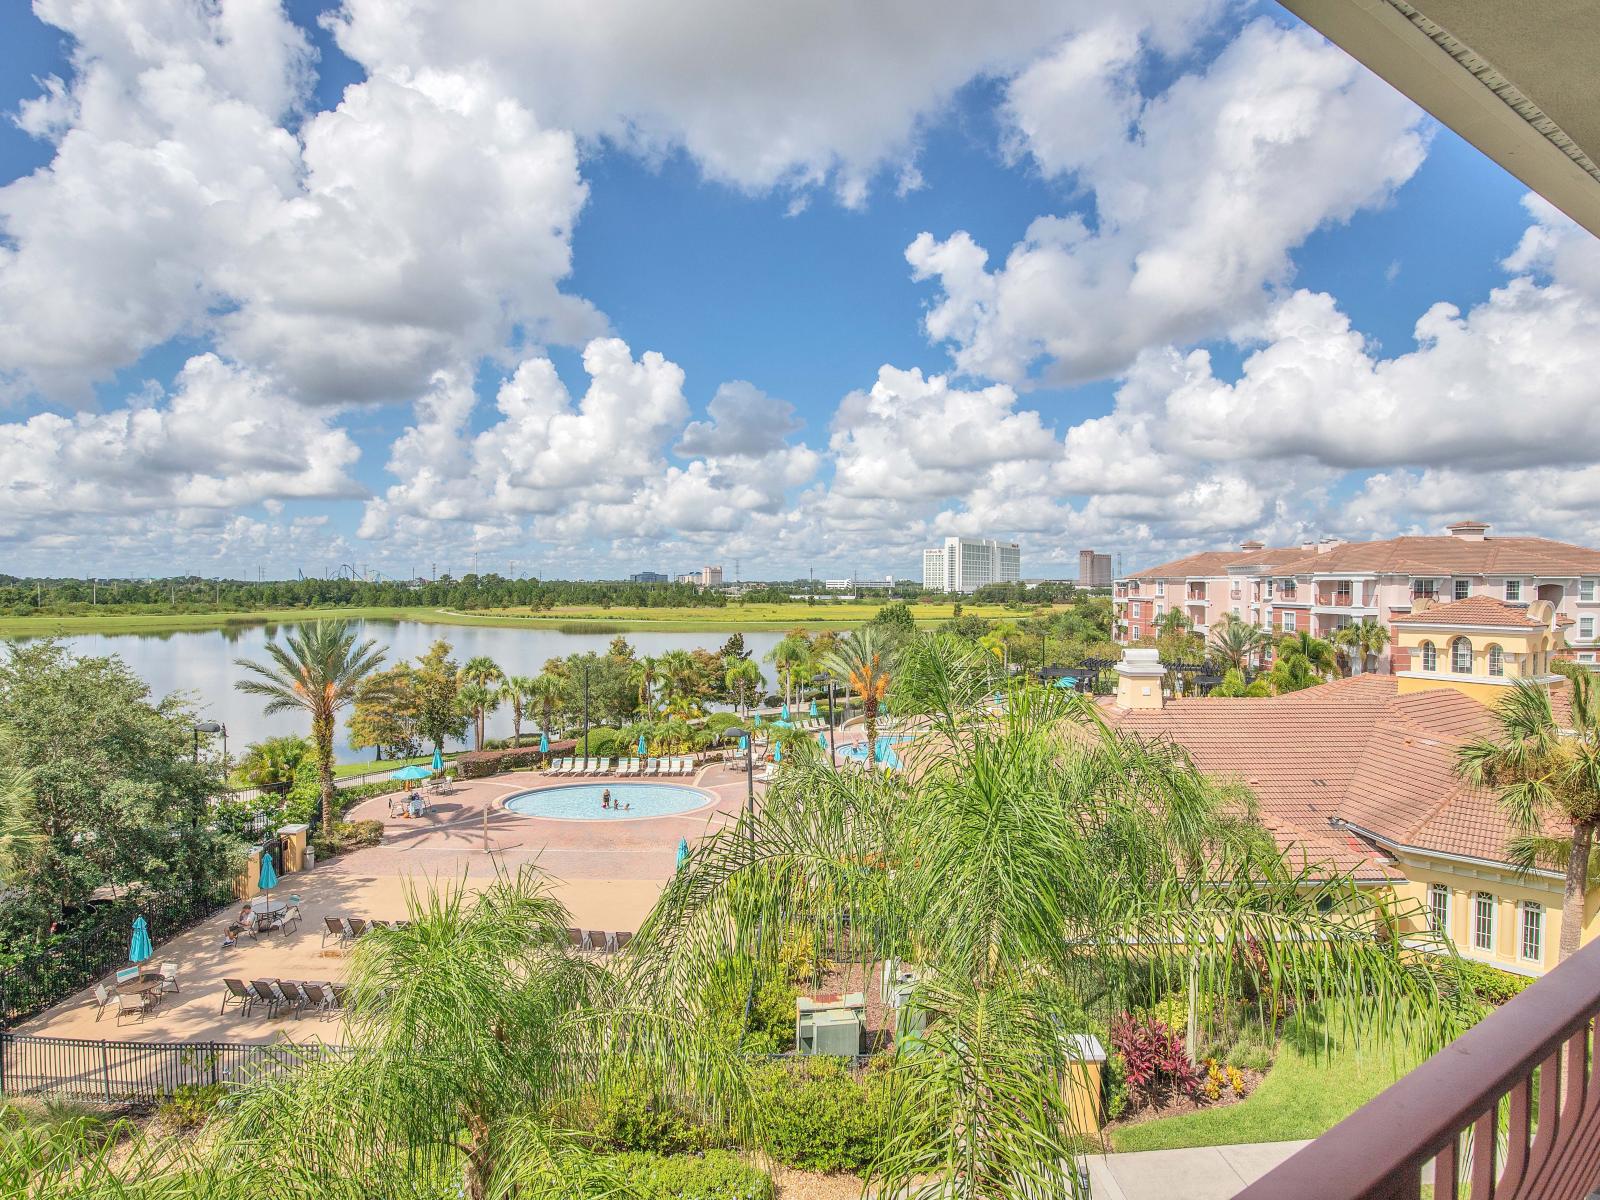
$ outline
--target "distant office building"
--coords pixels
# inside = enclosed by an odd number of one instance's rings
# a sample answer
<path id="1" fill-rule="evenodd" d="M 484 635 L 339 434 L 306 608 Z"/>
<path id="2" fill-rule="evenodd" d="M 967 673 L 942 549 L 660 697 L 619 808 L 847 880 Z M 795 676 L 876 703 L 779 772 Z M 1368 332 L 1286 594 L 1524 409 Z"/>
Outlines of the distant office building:
<path id="1" fill-rule="evenodd" d="M 666 574 L 650 571 L 643 571 L 629 576 L 629 582 L 648 584 L 665 583 L 669 582 L 669 578 Z"/>
<path id="2" fill-rule="evenodd" d="M 704 588 L 721 587 L 725 578 L 722 566 L 704 566 L 696 570 L 676 577 L 676 582 L 691 584 Z"/>
<path id="3" fill-rule="evenodd" d="M 989 539 L 974 539 L 947 537 L 942 546 L 926 548 L 923 555 L 923 587 L 929 590 L 968 593 L 990 584 L 1020 581 L 1020 544 Z"/>
<path id="4" fill-rule="evenodd" d="M 828 579 L 824 581 L 825 590 L 832 591 L 842 591 L 889 590 L 893 588 L 894 582 L 893 576 L 885 576 L 882 580 L 864 579 Z"/>
<path id="5" fill-rule="evenodd" d="M 1079 552 L 1079 571 L 1078 586 L 1086 588 L 1110 588 L 1112 584 L 1112 563 L 1110 554 L 1102 554 L 1086 549 Z"/>

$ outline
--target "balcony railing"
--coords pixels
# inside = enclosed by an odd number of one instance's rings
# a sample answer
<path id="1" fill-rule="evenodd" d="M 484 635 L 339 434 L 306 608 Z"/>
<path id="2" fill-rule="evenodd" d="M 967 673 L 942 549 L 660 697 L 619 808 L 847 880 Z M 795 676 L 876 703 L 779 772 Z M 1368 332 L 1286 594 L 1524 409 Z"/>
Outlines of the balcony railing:
<path id="1" fill-rule="evenodd" d="M 1431 1164 L 1432 1195 L 1440 1200 L 1469 1195 L 1474 1200 L 1582 1200 L 1600 1185 L 1600 1085 L 1592 1043 L 1596 1016 L 1600 1013 L 1600 942 L 1592 943 L 1338 1125 L 1239 1194 L 1237 1200 L 1414 1200 L 1421 1195 L 1426 1168 Z"/>

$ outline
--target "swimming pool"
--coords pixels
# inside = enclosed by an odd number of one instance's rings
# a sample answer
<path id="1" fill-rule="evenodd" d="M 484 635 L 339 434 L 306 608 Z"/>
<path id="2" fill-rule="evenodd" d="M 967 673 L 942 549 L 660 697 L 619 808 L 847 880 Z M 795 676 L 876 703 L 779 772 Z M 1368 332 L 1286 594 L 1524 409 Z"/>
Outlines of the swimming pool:
<path id="1" fill-rule="evenodd" d="M 508 798 L 505 803 L 507 809 L 521 815 L 562 819 L 591 820 L 627 820 L 676 814 L 702 807 L 711 802 L 712 796 L 693 788 L 671 784 L 624 783 L 570 785 L 524 792 Z M 602 808 L 604 793 L 608 790 L 621 808 Z"/>
<path id="2" fill-rule="evenodd" d="M 876 740 L 875 763 L 898 769 L 902 764 L 893 747 L 912 739 L 910 735 L 880 735 Z M 864 742 L 840 747 L 838 751 L 840 757 L 855 762 L 867 762 L 867 748 Z"/>

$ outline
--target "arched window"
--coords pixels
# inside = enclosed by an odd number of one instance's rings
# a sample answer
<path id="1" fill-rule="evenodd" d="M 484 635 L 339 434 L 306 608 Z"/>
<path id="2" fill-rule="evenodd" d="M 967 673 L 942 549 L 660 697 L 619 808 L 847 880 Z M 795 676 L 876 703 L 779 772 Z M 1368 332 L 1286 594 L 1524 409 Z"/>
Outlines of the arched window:
<path id="1" fill-rule="evenodd" d="M 1503 677 L 1505 673 L 1504 668 L 1504 657 L 1502 648 L 1497 644 L 1491 644 L 1487 650 L 1487 665 L 1488 675 L 1492 677 Z"/>
<path id="2" fill-rule="evenodd" d="M 1453 673 L 1471 673 L 1472 665 L 1472 648 L 1469 640 L 1464 637 L 1458 637 L 1450 643 L 1451 669 Z"/>
<path id="3" fill-rule="evenodd" d="M 1437 670 L 1437 649 L 1431 641 L 1423 641 L 1420 646 L 1422 670 L 1433 671 Z"/>

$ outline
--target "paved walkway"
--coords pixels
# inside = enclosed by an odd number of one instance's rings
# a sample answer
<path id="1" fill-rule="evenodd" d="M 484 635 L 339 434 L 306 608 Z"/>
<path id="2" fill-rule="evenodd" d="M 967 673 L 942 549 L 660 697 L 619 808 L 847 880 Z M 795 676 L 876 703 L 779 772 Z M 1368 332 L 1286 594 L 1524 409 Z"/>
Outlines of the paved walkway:
<path id="1" fill-rule="evenodd" d="M 1088 1164 L 1093 1200 L 1228 1200 L 1307 1144 L 1306 1140 L 1114 1154 L 1090 1158 Z"/>

